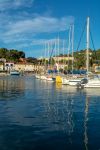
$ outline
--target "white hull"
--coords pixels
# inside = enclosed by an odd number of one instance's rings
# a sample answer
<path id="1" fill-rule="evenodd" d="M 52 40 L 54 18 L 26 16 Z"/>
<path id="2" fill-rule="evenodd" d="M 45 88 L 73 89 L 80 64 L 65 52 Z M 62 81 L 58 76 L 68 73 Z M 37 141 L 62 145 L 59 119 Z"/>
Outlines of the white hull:
<path id="1" fill-rule="evenodd" d="M 46 75 L 36 75 L 34 76 L 38 79 L 49 81 L 55 82 L 53 81 L 55 80 L 51 79 L 53 78 Z"/>
<path id="2" fill-rule="evenodd" d="M 100 88 L 100 79 L 99 78 L 96 78 L 92 79 L 88 79 L 88 82 L 83 86 L 86 88 Z"/>
<path id="3" fill-rule="evenodd" d="M 36 78 L 39 79 L 42 77 L 39 75 L 35 75 Z"/>
<path id="4" fill-rule="evenodd" d="M 66 78 L 62 77 L 62 84 L 64 85 L 68 85 L 75 86 L 79 83 L 81 82 L 82 78 L 73 78 L 69 79 L 71 78 Z"/>
<path id="5" fill-rule="evenodd" d="M 20 75 L 20 72 L 18 71 L 12 71 L 11 70 L 10 75 Z"/>
<path id="6" fill-rule="evenodd" d="M 47 77 L 47 79 L 45 80 L 52 82 L 53 82 L 55 81 L 51 78 L 53 77 Z"/>
<path id="7" fill-rule="evenodd" d="M 72 79 L 70 80 L 69 81 L 69 85 L 73 86 L 77 86 L 78 84 L 79 83 L 80 83 L 82 79 Z"/>
<path id="8" fill-rule="evenodd" d="M 69 85 L 69 79 L 65 78 L 62 77 L 62 84 L 65 85 Z"/>
<path id="9" fill-rule="evenodd" d="M 100 88 L 100 80 L 98 83 L 93 83 L 89 82 L 83 86 L 86 88 Z"/>
<path id="10" fill-rule="evenodd" d="M 43 80 L 47 80 L 47 77 L 45 75 L 41 75 L 41 79 Z"/>

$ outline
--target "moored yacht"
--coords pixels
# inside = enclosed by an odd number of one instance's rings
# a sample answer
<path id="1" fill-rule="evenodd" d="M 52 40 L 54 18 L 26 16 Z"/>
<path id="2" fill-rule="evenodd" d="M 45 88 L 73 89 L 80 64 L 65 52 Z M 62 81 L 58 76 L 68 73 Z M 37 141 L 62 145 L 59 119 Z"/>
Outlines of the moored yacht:
<path id="1" fill-rule="evenodd" d="M 73 86 L 77 86 L 77 84 L 81 82 L 82 78 L 78 78 L 74 79 L 75 78 L 69 80 L 69 85 Z"/>
<path id="2" fill-rule="evenodd" d="M 69 79 L 66 77 L 62 77 L 62 84 L 64 85 L 68 85 L 69 83 Z"/>
<path id="3" fill-rule="evenodd" d="M 88 76 L 90 75 L 87 74 L 87 82 L 85 83 L 81 83 L 81 87 L 82 86 L 85 88 L 100 88 L 100 77 L 98 76 L 93 75 L 92 78 Z M 87 55 L 86 64 L 87 72 L 89 72 L 89 32 L 90 34 L 89 25 L 89 16 L 87 19 L 87 51 L 86 55 L 87 53 L 86 57 Z"/>
<path id="4" fill-rule="evenodd" d="M 79 82 L 80 84 L 81 80 L 85 77 L 81 76 L 73 75 L 71 76 L 67 77 L 69 76 L 65 77 L 62 77 L 62 83 L 63 85 L 67 85 L 76 86 Z"/>
<path id="5" fill-rule="evenodd" d="M 95 77 L 91 79 L 88 79 L 86 84 L 84 84 L 84 87 L 87 88 L 100 88 L 100 78 L 99 77 Z"/>

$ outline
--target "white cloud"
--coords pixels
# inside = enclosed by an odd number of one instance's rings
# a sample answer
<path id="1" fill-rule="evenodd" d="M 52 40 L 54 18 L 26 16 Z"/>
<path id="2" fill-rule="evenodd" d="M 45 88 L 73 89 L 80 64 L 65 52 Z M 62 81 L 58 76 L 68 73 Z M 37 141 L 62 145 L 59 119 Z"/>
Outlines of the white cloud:
<path id="1" fill-rule="evenodd" d="M 0 10 L 2 11 L 6 10 L 6 11 L 10 9 L 16 9 L 22 7 L 30 7 L 34 1 L 35 0 L 0 0 Z"/>
<path id="2" fill-rule="evenodd" d="M 36 13 L 34 13 L 34 11 L 30 13 L 25 9 L 22 10 L 20 9 L 22 11 L 17 11 L 17 9 L 26 7 L 32 7 L 34 2 L 34 0 L 0 0 L 0 11 L 1 9 L 0 16 L 0 43 L 3 43 L 4 47 L 5 45 L 8 47 L 12 45 L 16 47 L 26 47 L 38 45 L 42 45 L 46 40 L 48 42 L 49 40 L 44 39 L 42 40 L 40 38 L 45 38 L 44 36 L 44 32 L 46 36 L 48 33 L 48 39 L 50 38 L 49 35 L 52 35 L 52 33 L 57 33 L 68 30 L 69 26 L 73 21 L 74 23 L 74 17 L 72 16 L 66 16 L 58 18 L 53 16 L 49 16 L 51 15 L 45 12 L 44 14 L 44 12 L 40 15 Z M 55 41 L 53 38 L 52 41 Z M 37 39 L 38 40 L 35 40 L 33 39 Z"/>
<path id="3" fill-rule="evenodd" d="M 72 17 L 66 17 L 58 18 L 52 17 L 48 17 L 38 16 L 40 17 L 36 17 L 32 19 L 28 19 L 20 21 L 11 22 L 7 27 L 8 27 L 8 31 L 4 33 L 6 34 L 3 35 L 8 36 L 12 36 L 18 34 L 22 34 L 20 35 L 25 34 L 23 35 L 27 34 L 31 34 L 35 35 L 33 34 L 47 33 L 51 33 L 63 31 L 68 30 L 69 26 L 74 20 L 74 18 Z"/>
<path id="4" fill-rule="evenodd" d="M 58 37 L 55 39 L 36 39 L 32 41 L 32 45 L 46 45 L 50 44 L 51 45 L 55 45 L 55 42 L 57 46 L 58 41 Z M 59 43 L 63 45 L 63 41 L 66 45 L 68 41 L 64 39 L 60 39 L 59 37 Z"/>
<path id="5" fill-rule="evenodd" d="M 39 16 L 32 18 L 34 19 L 29 18 L 28 20 L 27 16 L 25 20 L 25 16 L 22 18 L 24 18 L 22 22 L 21 19 L 17 20 L 12 20 L 12 19 L 8 17 L 8 23 L 2 19 L 2 26 L 1 24 L 2 32 L 0 34 L 1 34 L 0 39 L 4 44 L 5 45 L 9 48 L 13 47 L 14 48 L 19 49 L 23 49 L 27 48 L 27 50 L 30 46 L 32 47 L 41 45 L 43 49 L 43 47 L 45 42 L 47 43 L 52 41 L 53 44 L 55 41 L 55 39 L 50 39 L 49 34 L 51 35 L 56 32 L 59 33 L 60 31 L 64 31 L 68 29 L 70 22 L 71 24 L 74 20 L 74 18 L 72 17 L 64 17 L 60 18 L 52 17 L 47 17 Z M 48 34 L 48 39 L 45 39 L 44 35 L 43 33 Z M 42 35 L 43 38 L 44 36 L 44 39 L 40 39 L 40 35 Z M 62 42 L 61 39 L 60 42 Z M 58 37 L 53 37 L 56 38 Z"/>

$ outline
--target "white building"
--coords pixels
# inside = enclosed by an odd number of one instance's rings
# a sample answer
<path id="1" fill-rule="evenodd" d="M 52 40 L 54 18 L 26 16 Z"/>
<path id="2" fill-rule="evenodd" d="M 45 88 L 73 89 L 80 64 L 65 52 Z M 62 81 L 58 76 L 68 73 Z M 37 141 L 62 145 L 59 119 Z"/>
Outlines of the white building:
<path id="1" fill-rule="evenodd" d="M 14 68 L 14 63 L 8 62 L 6 62 L 4 66 L 4 69 L 8 71 L 15 69 Z"/>

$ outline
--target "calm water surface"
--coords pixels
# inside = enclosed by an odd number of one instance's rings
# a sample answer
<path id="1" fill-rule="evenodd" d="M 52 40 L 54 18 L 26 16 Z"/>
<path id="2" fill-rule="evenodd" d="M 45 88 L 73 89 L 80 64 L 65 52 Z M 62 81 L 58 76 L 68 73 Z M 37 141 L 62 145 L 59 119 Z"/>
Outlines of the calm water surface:
<path id="1" fill-rule="evenodd" d="M 77 89 L 73 87 L 65 86 L 58 84 L 51 83 L 35 79 L 33 76 L 29 77 L 0 77 L 0 150 L 75 150 L 73 149 L 80 150 L 100 150 L 100 89 Z"/>

